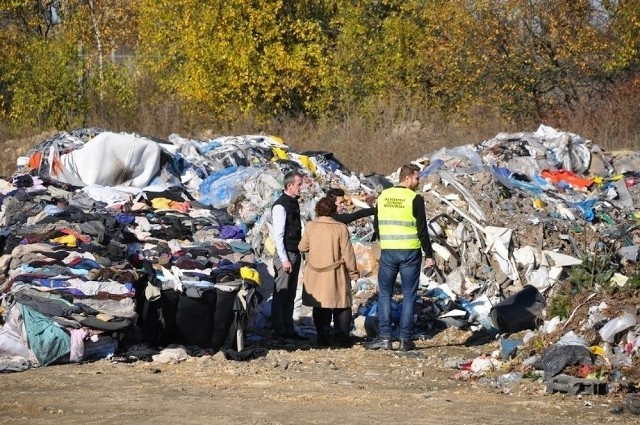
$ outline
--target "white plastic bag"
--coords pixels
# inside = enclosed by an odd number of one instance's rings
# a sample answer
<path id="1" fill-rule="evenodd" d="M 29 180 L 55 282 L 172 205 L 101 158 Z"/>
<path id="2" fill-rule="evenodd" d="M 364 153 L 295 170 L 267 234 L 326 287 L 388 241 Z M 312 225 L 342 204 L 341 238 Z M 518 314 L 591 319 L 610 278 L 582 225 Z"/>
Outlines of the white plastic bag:
<path id="1" fill-rule="evenodd" d="M 599 333 L 603 340 L 603 341 L 607 342 L 612 343 L 615 335 L 637 324 L 637 321 L 635 316 L 629 313 L 625 312 L 622 316 L 614 318 L 608 322 L 600 329 Z"/>

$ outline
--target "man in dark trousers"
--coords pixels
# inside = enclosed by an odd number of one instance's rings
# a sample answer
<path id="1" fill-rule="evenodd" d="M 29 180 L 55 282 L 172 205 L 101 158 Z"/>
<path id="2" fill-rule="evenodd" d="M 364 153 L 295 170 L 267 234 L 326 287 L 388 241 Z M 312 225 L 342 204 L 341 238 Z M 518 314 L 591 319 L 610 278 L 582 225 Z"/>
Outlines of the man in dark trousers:
<path id="1" fill-rule="evenodd" d="M 416 348 L 412 338 L 415 305 L 422 261 L 422 251 L 425 256 L 425 266 L 434 267 L 433 252 L 429 238 L 423 197 L 415 193 L 419 183 L 419 167 L 413 163 L 401 166 L 398 186 L 383 190 L 378 199 L 374 221 L 374 226 L 379 237 L 381 252 L 378 276 L 378 303 L 379 337 L 375 340 L 364 345 L 367 349 L 392 349 L 391 330 L 391 299 L 396 278 L 400 272 L 403 300 L 399 327 L 400 351 L 408 351 Z"/>
<path id="2" fill-rule="evenodd" d="M 276 249 L 276 254 L 273 261 L 275 272 L 274 280 L 275 284 L 272 302 L 271 320 L 274 337 L 299 340 L 307 339 L 295 332 L 293 320 L 293 315 L 301 257 L 298 247 L 302 235 L 299 199 L 302 186 L 302 174 L 294 170 L 286 174 L 284 178 L 284 192 L 273 205 L 272 212 L 273 231 L 272 236 Z"/>

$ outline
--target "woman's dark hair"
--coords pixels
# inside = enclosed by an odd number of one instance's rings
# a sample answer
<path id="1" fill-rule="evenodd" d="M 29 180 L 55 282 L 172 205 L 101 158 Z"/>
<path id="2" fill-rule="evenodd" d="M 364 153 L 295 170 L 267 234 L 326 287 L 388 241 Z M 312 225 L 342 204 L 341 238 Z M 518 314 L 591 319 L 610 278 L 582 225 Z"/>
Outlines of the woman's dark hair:
<path id="1" fill-rule="evenodd" d="M 332 188 L 327 192 L 327 196 L 333 198 L 344 197 L 345 195 L 345 193 L 343 189 L 339 188 Z"/>
<path id="2" fill-rule="evenodd" d="M 335 199 L 328 197 L 324 197 L 319 200 L 315 206 L 315 212 L 318 217 L 326 216 L 329 217 L 334 215 L 337 211 L 337 207 L 335 203 Z"/>

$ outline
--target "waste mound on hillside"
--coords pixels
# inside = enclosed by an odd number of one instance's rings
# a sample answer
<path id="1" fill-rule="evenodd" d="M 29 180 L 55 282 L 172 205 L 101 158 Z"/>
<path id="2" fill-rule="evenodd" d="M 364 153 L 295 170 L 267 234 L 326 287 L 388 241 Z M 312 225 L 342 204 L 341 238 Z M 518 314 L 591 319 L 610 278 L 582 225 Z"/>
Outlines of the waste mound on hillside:
<path id="1" fill-rule="evenodd" d="M 280 194 L 284 173 L 296 168 L 305 174 L 301 205 L 303 220 L 312 220 L 314 203 L 332 186 L 345 189 L 351 210 L 366 207 L 366 199 L 397 182 L 397 175 L 362 175 L 351 172 L 329 152 L 295 152 L 276 137 L 253 135 L 197 140 L 171 135 L 165 140 L 90 128 L 61 133 L 37 145 L 21 159 L 15 175 L 0 181 L 2 233 L 0 237 L 3 325 L 0 331 L 0 370 L 21 370 L 32 366 L 109 357 L 148 360 L 161 355 L 159 347 L 180 348 L 192 356 L 223 350 L 232 358 L 257 354 L 244 346 L 243 330 L 269 327 L 269 298 L 272 284 L 271 257 L 275 248 L 269 236 L 271 205 Z M 481 143 L 442 149 L 415 158 L 421 169 L 420 192 L 424 198 L 438 268 L 422 272 L 416 337 L 429 337 L 450 326 L 510 334 L 530 329 L 550 335 L 569 322 L 565 316 L 541 324 L 554 299 L 580 289 L 606 295 L 639 285 L 637 263 L 640 244 L 640 156 L 632 152 L 609 154 L 582 137 L 542 126 L 532 133 L 501 133 Z M 629 318 L 607 308 L 601 296 L 584 302 L 589 314 L 570 318 L 572 330 L 614 329 L 585 344 L 610 365 L 627 365 L 635 360 L 635 305 L 629 305 Z M 370 218 L 349 224 L 362 278 L 353 282 L 354 335 L 364 337 L 376 334 L 376 278 L 379 249 Z M 393 317 L 399 319 L 401 302 L 393 302 Z M 304 308 L 298 308 L 297 317 L 305 317 Z M 259 336 L 248 345 L 261 345 Z"/>

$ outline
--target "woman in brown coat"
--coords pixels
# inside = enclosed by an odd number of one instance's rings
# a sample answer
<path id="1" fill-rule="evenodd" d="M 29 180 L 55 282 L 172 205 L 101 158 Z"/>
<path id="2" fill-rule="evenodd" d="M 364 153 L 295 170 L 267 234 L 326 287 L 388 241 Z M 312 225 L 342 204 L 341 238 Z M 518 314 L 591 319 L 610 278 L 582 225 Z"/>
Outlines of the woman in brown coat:
<path id="1" fill-rule="evenodd" d="M 341 346 L 351 346 L 351 341 L 349 335 L 351 324 L 351 280 L 359 278 L 354 251 L 346 225 L 335 220 L 331 216 L 336 213 L 335 199 L 324 197 L 318 201 L 315 207 L 317 219 L 307 224 L 299 246 L 300 251 L 307 254 L 303 278 L 304 282 L 302 297 L 303 305 L 313 307 L 313 318 L 317 333 L 318 346 L 329 346 L 329 332 L 333 309 L 337 309 L 339 320 L 340 332 L 336 337 L 336 343 Z"/>

